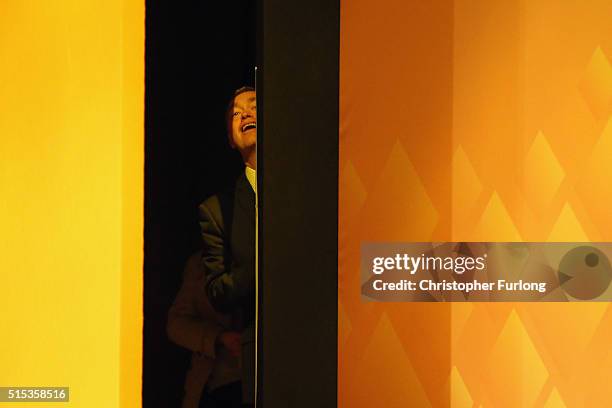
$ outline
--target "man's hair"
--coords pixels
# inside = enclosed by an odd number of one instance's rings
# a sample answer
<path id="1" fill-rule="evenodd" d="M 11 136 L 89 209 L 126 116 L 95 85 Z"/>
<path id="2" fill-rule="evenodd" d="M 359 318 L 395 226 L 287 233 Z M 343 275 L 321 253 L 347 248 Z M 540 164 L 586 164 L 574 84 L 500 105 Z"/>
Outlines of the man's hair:
<path id="1" fill-rule="evenodd" d="M 255 92 L 255 88 L 248 86 L 242 86 L 234 91 L 228 103 L 226 110 L 226 120 L 227 134 L 231 139 L 232 125 L 233 108 L 235 98 L 241 94 L 247 92 Z"/>

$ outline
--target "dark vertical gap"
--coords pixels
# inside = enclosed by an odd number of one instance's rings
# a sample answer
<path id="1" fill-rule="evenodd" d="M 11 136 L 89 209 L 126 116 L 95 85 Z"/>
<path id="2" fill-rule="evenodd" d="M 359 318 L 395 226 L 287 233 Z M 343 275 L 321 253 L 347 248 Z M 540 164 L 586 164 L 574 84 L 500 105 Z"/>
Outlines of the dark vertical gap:
<path id="1" fill-rule="evenodd" d="M 145 111 L 145 221 L 143 375 L 143 407 L 178 407 L 182 398 L 183 384 L 191 353 L 168 341 L 165 329 L 167 312 L 180 286 L 184 264 L 188 256 L 201 247 L 197 213 L 197 203 L 232 182 L 242 167 L 240 157 L 228 146 L 225 128 L 224 113 L 228 99 L 233 90 L 244 84 L 252 84 L 255 59 L 255 0 L 240 0 L 214 3 L 192 0 L 174 1 L 146 0 Z"/>
<path id="2" fill-rule="evenodd" d="M 263 66 L 264 44 L 263 38 L 264 27 L 263 8 L 264 4 L 263 0 L 258 0 L 256 6 L 256 27 L 257 33 L 256 56 L 256 64 L 257 68 L 256 72 L 257 110 L 258 135 L 257 148 L 257 184 L 258 188 L 257 197 L 258 205 L 257 214 L 258 220 L 262 220 L 258 225 L 258 241 L 263 235 L 264 228 L 263 217 L 263 207 L 265 192 L 260 186 L 263 186 L 263 176 L 265 173 L 264 153 L 265 123 L 263 113 L 265 109 L 265 87 L 263 81 Z M 263 257 L 262 244 L 258 242 L 257 252 L 258 293 L 257 300 L 258 304 L 257 329 L 257 334 L 256 349 L 257 347 L 256 381 L 255 385 L 257 389 L 256 396 L 256 408 L 262 408 L 264 395 L 263 380 L 264 373 L 263 366 L 264 362 L 263 355 L 264 314 L 263 287 L 265 280 L 264 274 L 262 273 L 263 263 Z"/>

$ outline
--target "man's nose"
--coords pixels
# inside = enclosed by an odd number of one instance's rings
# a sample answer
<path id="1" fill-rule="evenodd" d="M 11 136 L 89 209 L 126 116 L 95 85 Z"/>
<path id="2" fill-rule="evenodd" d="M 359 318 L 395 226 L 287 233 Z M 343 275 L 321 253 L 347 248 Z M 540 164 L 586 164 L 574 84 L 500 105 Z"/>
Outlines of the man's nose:
<path id="1" fill-rule="evenodd" d="M 252 109 L 244 109 L 246 110 L 242 111 L 242 118 L 244 118 L 249 117 L 254 115 L 254 110 Z"/>

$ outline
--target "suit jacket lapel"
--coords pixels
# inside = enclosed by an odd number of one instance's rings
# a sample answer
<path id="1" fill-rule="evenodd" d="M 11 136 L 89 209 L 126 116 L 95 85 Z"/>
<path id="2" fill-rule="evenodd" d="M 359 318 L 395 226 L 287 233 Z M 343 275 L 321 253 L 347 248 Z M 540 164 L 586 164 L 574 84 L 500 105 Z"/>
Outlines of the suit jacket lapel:
<path id="1" fill-rule="evenodd" d="M 245 174 L 243 173 L 237 181 L 236 188 L 236 200 L 240 209 L 244 212 L 248 219 L 254 222 L 255 218 L 255 194 L 247 179 Z"/>

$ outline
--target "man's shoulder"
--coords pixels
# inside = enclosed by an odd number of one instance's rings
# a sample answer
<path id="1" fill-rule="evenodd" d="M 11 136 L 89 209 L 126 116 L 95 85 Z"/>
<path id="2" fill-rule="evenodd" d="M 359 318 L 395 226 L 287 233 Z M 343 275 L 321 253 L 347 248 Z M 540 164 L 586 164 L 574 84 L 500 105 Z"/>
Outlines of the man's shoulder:
<path id="1" fill-rule="evenodd" d="M 234 197 L 234 190 L 228 188 L 210 196 L 204 199 L 199 205 L 200 210 L 204 209 L 214 214 L 221 214 L 224 208 L 233 203 Z"/>
<path id="2" fill-rule="evenodd" d="M 207 210 L 210 212 L 218 212 L 220 209 L 222 198 L 220 198 L 220 193 L 209 196 L 202 201 L 199 205 L 200 210 Z"/>
<path id="3" fill-rule="evenodd" d="M 236 193 L 237 188 L 247 179 L 243 172 L 236 177 L 235 181 L 216 193 L 205 198 L 200 204 L 200 208 L 204 207 L 214 212 L 218 213 L 227 208 L 230 208 L 233 203 Z"/>
<path id="4" fill-rule="evenodd" d="M 226 226 L 231 226 L 233 214 L 235 191 L 235 186 L 233 185 L 208 197 L 200 203 L 198 209 L 200 218 L 200 222 L 212 221 L 219 229 L 224 230 Z"/>

